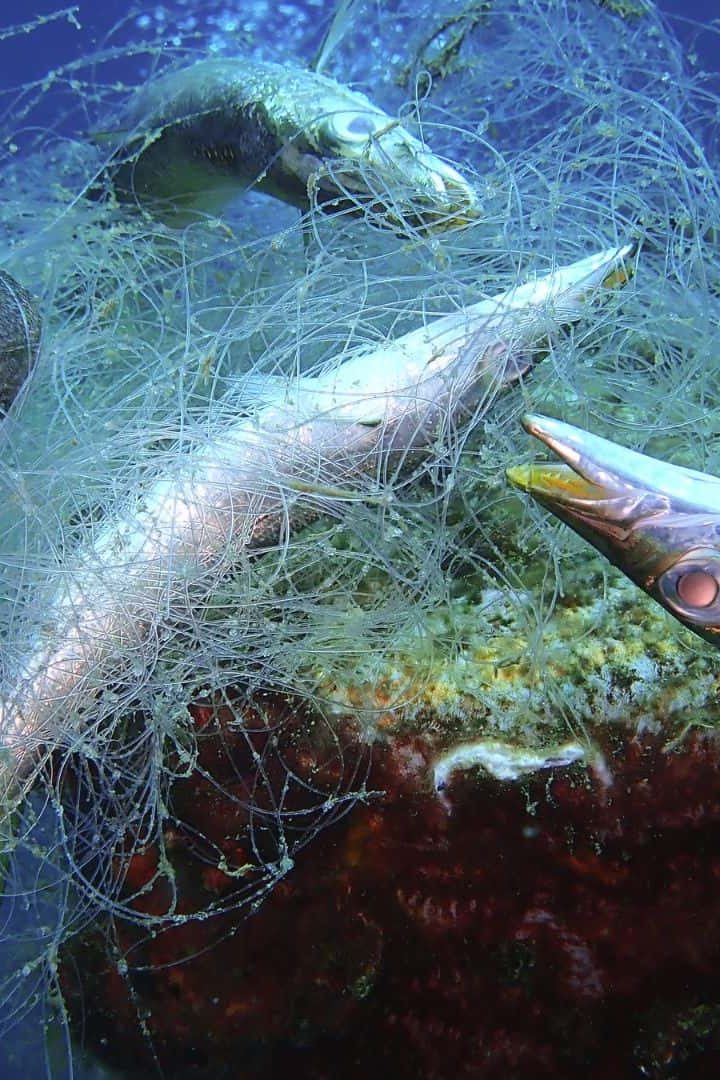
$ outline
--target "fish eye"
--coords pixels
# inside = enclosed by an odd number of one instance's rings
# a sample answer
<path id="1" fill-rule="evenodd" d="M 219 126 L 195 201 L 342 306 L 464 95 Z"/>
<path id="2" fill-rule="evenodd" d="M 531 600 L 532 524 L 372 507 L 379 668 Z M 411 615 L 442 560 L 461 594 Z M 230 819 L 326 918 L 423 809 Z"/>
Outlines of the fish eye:
<path id="1" fill-rule="evenodd" d="M 391 120 L 384 115 L 371 112 L 360 112 L 343 110 L 334 113 L 323 120 L 322 127 L 323 134 L 331 141 L 345 143 L 365 143 L 371 137 L 385 128 Z"/>
<path id="2" fill-rule="evenodd" d="M 720 624 L 720 552 L 713 549 L 695 550 L 684 556 L 658 578 L 657 585 L 661 598 L 668 609 L 688 622 L 700 625 Z"/>
<path id="3" fill-rule="evenodd" d="M 677 578 L 676 590 L 680 599 L 689 606 L 703 608 L 710 606 L 716 599 L 718 592 L 718 582 L 712 574 L 702 569 L 688 571 Z"/>

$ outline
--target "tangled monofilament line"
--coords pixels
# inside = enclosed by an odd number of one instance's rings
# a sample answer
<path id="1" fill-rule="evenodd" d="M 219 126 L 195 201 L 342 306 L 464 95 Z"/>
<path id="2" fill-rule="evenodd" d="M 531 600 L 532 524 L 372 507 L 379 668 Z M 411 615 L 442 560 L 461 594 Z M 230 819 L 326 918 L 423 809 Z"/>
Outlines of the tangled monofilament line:
<path id="1" fill-rule="evenodd" d="M 653 13 L 630 23 L 588 1 L 572 14 L 563 3 L 499 1 L 448 57 L 427 32 L 436 15 L 423 5 L 424 34 L 414 31 L 417 4 L 389 13 L 373 5 L 382 50 L 359 50 L 351 29 L 332 56 L 332 75 L 362 89 L 470 179 L 481 211 L 472 224 L 433 233 L 419 227 L 412 190 L 382 189 L 382 172 L 368 166 L 365 189 L 335 208 L 313 204 L 301 222 L 295 209 L 251 192 L 231 203 L 222 220 L 206 214 L 182 228 L 167 227 L 145 208 L 92 198 L 108 173 L 116 144 L 68 137 L 59 124 L 90 106 L 99 136 L 126 96 L 109 73 L 124 52 L 164 64 L 159 42 L 113 46 L 16 92 L 4 121 L 4 147 L 17 138 L 26 152 L 5 154 L 0 227 L 8 270 L 39 296 L 45 327 L 41 361 L 30 385 L 0 430 L 0 602 L 5 758 L 10 790 L 32 778 L 32 792 L 3 817 L 4 883 L 0 1026 L 7 1027 L 53 989 L 62 944 L 94 918 L 141 919 L 123 888 L 123 859 L 163 840 L 179 783 L 196 773 L 226 792 L 246 817 L 234 888 L 216 908 L 251 913 L 321 831 L 370 794 L 366 782 L 369 754 L 388 717 L 408 717 L 439 652 L 451 662 L 466 646 L 460 629 L 436 631 L 438 612 L 466 602 L 481 630 L 487 604 L 500 593 L 540 658 L 542 629 L 569 572 L 566 542 L 538 516 L 511 510 L 499 477 L 520 451 L 518 416 L 530 394 L 533 406 L 638 445 L 669 440 L 686 463 L 710 468 L 717 443 L 717 383 L 705 360 L 716 338 L 718 181 L 703 146 L 716 102 L 684 68 L 676 44 Z M 567 328 L 550 306 L 532 326 L 499 315 L 490 301 L 593 253 L 621 247 L 639 241 L 641 273 L 627 286 Z M 228 446 L 253 463 L 239 485 L 253 506 L 227 496 Z M 443 324 L 459 336 L 446 369 L 421 354 Z M 47 95 L 59 101 L 55 133 L 21 139 Z M 545 713 L 569 722 L 566 689 L 544 672 Z M 311 729 L 310 747 L 330 768 L 312 786 L 297 746 Z M 217 780 L 201 755 L 214 737 L 225 740 L 228 774 Z M 57 651 L 78 629 L 90 662 L 62 684 L 79 653 Z M 157 921 L 179 919 L 176 882 L 163 862 L 156 869 L 175 899 Z M 214 840 L 196 836 L 199 859 L 217 867 L 225 856 Z M 279 692 L 309 710 L 278 716 L 271 695 Z M 497 393 L 509 373 L 519 376 L 533 353 L 536 365 L 509 394 Z M 469 328 L 466 313 L 481 299 L 490 304 L 479 327 Z M 198 58 L 194 41 L 174 49 L 173 64 Z M 472 382 L 479 354 L 490 362 L 487 381 Z M 550 569 L 545 578 L 523 563 L 528 551 Z M 357 687 L 389 686 L 383 705 Z M 45 707 L 23 727 L 32 693 Z M 450 746 L 462 721 L 455 717 L 440 737 Z M 331 161 L 326 175 L 347 184 L 340 161 Z M 402 370 L 391 344 L 424 329 L 406 340 Z M 273 523 L 250 543 L 256 523 L 269 512 Z M 399 86 L 414 55 L 415 84 Z M 205 737 L 196 717 L 210 709 Z"/>

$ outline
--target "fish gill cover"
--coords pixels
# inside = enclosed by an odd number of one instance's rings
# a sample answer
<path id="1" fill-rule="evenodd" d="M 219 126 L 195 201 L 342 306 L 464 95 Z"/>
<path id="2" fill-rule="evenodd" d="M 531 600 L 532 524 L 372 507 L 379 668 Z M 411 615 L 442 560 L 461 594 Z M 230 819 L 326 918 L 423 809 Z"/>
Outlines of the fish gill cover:
<path id="1" fill-rule="evenodd" d="M 219 1010 L 209 1026 L 184 980 L 193 959 L 245 940 L 234 987 L 271 995 L 242 931 L 298 881 L 322 878 L 327 839 L 391 797 L 393 778 L 451 821 L 453 785 L 482 775 L 501 780 L 572 765 L 609 784 L 608 732 L 650 732 L 666 746 L 697 724 L 717 724 L 716 658 L 505 485 L 504 467 L 531 453 L 518 419 L 529 406 L 693 467 L 720 472 L 718 389 L 718 99 L 651 3 L 484 0 L 480 3 L 342 5 L 317 75 L 315 10 L 260 4 L 193 12 L 181 4 L 130 14 L 97 49 L 3 95 L 0 263 L 36 299 L 43 325 L 39 362 L 0 426 L 0 602 L 3 768 L 0 1018 L 6 1074 L 97 1075 L 81 1044 L 129 1075 L 269 1075 L 277 1046 L 301 1067 L 315 1040 L 346 1033 L 381 981 L 380 940 L 368 932 L 313 1007 L 279 962 L 277 979 L 298 990 L 279 1022 L 204 986 L 199 997 Z M 284 84 L 278 64 L 287 65 L 287 86 L 315 86 L 312 122 L 341 119 L 345 142 L 312 149 L 301 119 L 277 136 Z M 172 220 L 146 194 L 166 155 L 174 185 L 192 173 L 192 215 Z M 163 1027 L 173 1011 L 143 995 L 166 979 L 206 1030 Z M 442 1024 L 437 1042 L 409 1062 L 413 1075 L 463 1075 L 450 1057 Z M 302 203 L 261 182 L 281 156 L 305 171 Z M 261 158 L 236 170 L 235 124 L 265 124 Z M 192 94 L 209 56 L 223 59 L 220 95 Z M 235 85 L 240 70 L 273 71 L 261 102 Z M 221 204 L 197 202 L 197 165 L 223 188 Z M 185 96 L 145 108 L 146 88 L 178 81 Z M 0 49 L 48 29 L 41 19 L 3 32 Z M 92 1014 L 105 988 L 122 1034 Z M 360 857 L 362 828 L 346 850 L 344 869 Z M 150 182 L 133 183 L 151 152 Z M 580 262 L 579 280 L 554 276 Z"/>

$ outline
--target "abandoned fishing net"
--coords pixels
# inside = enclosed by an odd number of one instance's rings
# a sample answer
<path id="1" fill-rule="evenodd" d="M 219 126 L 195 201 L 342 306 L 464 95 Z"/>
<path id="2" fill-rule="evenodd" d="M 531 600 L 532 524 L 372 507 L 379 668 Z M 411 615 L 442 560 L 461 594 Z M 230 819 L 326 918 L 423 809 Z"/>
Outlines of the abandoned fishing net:
<path id="1" fill-rule="evenodd" d="M 518 419 L 528 406 L 693 467 L 719 472 L 717 380 L 710 367 L 718 326 L 717 100 L 652 4 L 494 0 L 480 4 L 342 4 L 323 50 L 312 7 L 205 4 L 200 15 L 182 3 L 127 16 L 94 51 L 2 96 L 0 263 L 34 297 L 43 328 L 37 364 L 0 423 L 0 618 L 4 745 L 0 1005 L 4 1074 L 101 1075 L 80 1053 L 85 1020 L 84 963 L 94 955 L 126 989 L 147 1074 L 180 1075 L 141 999 L 144 982 L 234 938 L 356 808 L 384 802 L 371 768 L 378 745 L 423 746 L 426 788 L 438 793 L 452 771 L 495 758 L 496 776 L 593 756 L 592 721 L 650 722 L 671 697 L 680 732 L 691 704 L 713 715 L 710 653 L 685 640 L 649 672 L 647 637 L 681 634 L 505 485 L 504 468 L 530 453 Z M 610 664 L 580 644 L 617 633 L 617 620 L 643 625 Z M 324 121 L 306 146 L 302 119 L 286 119 L 285 84 Z M 396 380 L 394 343 L 411 333 L 422 364 Z M 260 72 L 251 105 L 233 96 L 239 56 L 243 72 Z M 173 932 L 198 924 L 211 930 L 173 953 Z M 228 470 L 241 474 L 242 499 L 220 504 Z M 157 939 L 168 943 L 165 959 L 151 970 L 143 949 Z M 14 49 L 28 27 L 5 30 L 0 49 Z M 91 1049 L 119 1062 L 105 1036 Z M 239 139 L 251 165 L 235 170 Z M 466 313 L 485 303 L 477 327 Z"/>

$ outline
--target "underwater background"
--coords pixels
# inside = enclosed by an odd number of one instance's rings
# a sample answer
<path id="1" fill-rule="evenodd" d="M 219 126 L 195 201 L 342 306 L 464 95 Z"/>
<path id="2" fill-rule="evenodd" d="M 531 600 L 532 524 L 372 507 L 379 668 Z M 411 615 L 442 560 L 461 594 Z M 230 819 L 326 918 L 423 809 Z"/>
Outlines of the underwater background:
<path id="1" fill-rule="evenodd" d="M 309 66 L 323 42 L 334 4 L 175 4 L 132 10 L 113 2 L 41 23 L 56 6 L 5 4 L 3 24 L 38 23 L 2 40 L 2 265 L 38 297 L 45 328 L 39 367 L 4 428 L 0 542 L 4 690 L 69 552 L 93 534 L 125 490 L 145 490 L 162 454 L 178 466 L 183 431 L 213 432 L 254 399 L 257 381 L 305 375 L 595 252 L 632 242 L 639 253 L 614 289 L 568 330 L 551 326 L 527 379 L 488 393 L 488 411 L 458 421 L 445 446 L 398 484 L 390 511 L 367 477 L 355 478 L 327 515 L 217 582 L 211 598 L 187 628 L 168 613 L 158 666 L 110 716 L 106 748 L 64 731 L 26 806 L 13 811 L 0 926 L 0 1071 L 3 1076 L 365 1076 L 373 1066 L 399 1077 L 712 1077 L 720 1067 L 720 754 L 712 736 L 719 720 L 716 650 L 680 628 L 586 547 L 507 487 L 503 469 L 535 454 L 518 421 L 524 408 L 547 412 L 670 460 L 720 475 L 717 363 L 720 279 L 717 239 L 720 39 L 709 2 L 652 4 L 541 1 L 351 4 L 324 71 L 422 128 L 427 143 L 479 191 L 483 215 L 429 230 L 398 189 L 387 228 L 377 187 L 349 212 L 296 207 L 253 192 L 180 228 L 107 193 L 118 144 L 125 151 L 121 104 L 168 62 L 234 54 Z"/>

